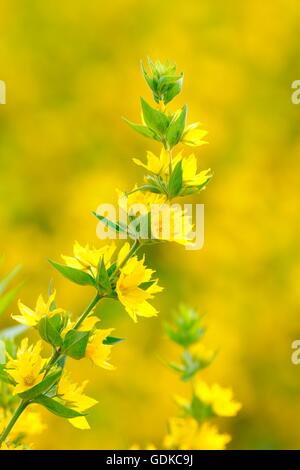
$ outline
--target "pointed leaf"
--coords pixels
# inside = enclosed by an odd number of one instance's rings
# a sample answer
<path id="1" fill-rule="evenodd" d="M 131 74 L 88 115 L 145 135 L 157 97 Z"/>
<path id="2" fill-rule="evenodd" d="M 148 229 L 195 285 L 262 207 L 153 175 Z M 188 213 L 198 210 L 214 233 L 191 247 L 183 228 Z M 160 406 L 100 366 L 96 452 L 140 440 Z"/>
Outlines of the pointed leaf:
<path id="1" fill-rule="evenodd" d="M 169 125 L 170 121 L 166 115 L 160 111 L 153 108 L 141 97 L 141 105 L 144 119 L 148 127 L 153 130 L 160 135 L 164 135 Z"/>
<path id="2" fill-rule="evenodd" d="M 167 141 L 169 145 L 171 148 L 175 146 L 180 140 L 184 131 L 186 120 L 187 108 L 186 104 L 182 109 L 181 113 L 180 114 L 175 121 L 171 122 L 166 135 Z"/>
<path id="3" fill-rule="evenodd" d="M 123 118 L 128 125 L 134 130 L 145 137 L 150 138 L 155 140 L 159 140 L 159 136 L 151 129 L 150 129 L 146 126 L 139 124 L 134 123 L 125 118 Z"/>
<path id="4" fill-rule="evenodd" d="M 66 335 L 63 343 L 62 350 L 63 354 L 67 355 L 77 360 L 78 360 L 84 357 L 90 333 L 90 332 L 79 331 L 75 330 L 70 330 Z"/>
<path id="5" fill-rule="evenodd" d="M 34 402 L 43 406 L 49 411 L 58 416 L 63 418 L 70 419 L 81 416 L 82 416 L 86 415 L 75 410 L 64 405 L 55 399 L 44 396 L 40 396 L 35 398 Z"/>
<path id="6" fill-rule="evenodd" d="M 119 338 L 110 336 L 108 336 L 103 340 L 103 344 L 108 345 L 114 345 L 120 342 L 124 341 L 124 339 L 123 338 Z"/>
<path id="7" fill-rule="evenodd" d="M 168 191 L 169 189 L 169 197 L 172 198 L 180 194 L 182 187 L 183 182 L 182 161 L 180 160 L 176 165 L 170 177 Z"/>
<path id="8" fill-rule="evenodd" d="M 38 325 L 39 333 L 42 339 L 49 343 L 55 347 L 60 347 L 62 344 L 62 339 L 58 331 L 55 326 L 56 326 L 56 317 L 61 316 L 59 315 L 54 315 L 56 316 L 51 318 L 47 316 L 42 317 Z"/>
<path id="9" fill-rule="evenodd" d="M 83 271 L 64 265 L 55 262 L 49 259 L 49 263 L 65 277 L 71 281 L 77 284 L 82 285 L 90 285 L 94 287 L 95 287 L 95 281 L 91 275 Z"/>

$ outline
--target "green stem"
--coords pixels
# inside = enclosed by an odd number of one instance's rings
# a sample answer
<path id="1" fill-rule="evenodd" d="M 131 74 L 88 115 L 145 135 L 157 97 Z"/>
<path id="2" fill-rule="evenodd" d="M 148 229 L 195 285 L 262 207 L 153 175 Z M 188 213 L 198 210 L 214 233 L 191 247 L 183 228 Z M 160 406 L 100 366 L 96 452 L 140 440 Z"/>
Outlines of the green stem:
<path id="1" fill-rule="evenodd" d="M 78 319 L 73 327 L 74 330 L 78 329 L 82 323 L 92 310 L 97 304 L 103 296 L 102 296 L 97 292 L 96 296 L 94 298 L 90 303 L 86 309 Z"/>
<path id="2" fill-rule="evenodd" d="M 0 447 L 2 444 L 6 439 L 17 421 L 27 406 L 28 406 L 29 402 L 27 401 L 22 400 L 19 405 L 16 409 L 9 422 L 4 430 L 0 436 Z"/>
<path id="3" fill-rule="evenodd" d="M 118 267 L 118 269 L 119 271 L 136 252 L 137 252 L 141 245 L 140 246 L 140 241 L 136 239 L 132 245 L 130 249 L 130 250 L 127 255 L 124 259 L 120 264 Z"/>
<path id="4" fill-rule="evenodd" d="M 86 318 L 102 297 L 99 293 L 97 293 L 93 300 L 90 303 L 86 309 L 78 319 L 74 325 L 72 329 L 76 330 L 77 329 L 78 329 L 84 320 Z M 49 361 L 44 370 L 45 370 L 45 376 L 47 375 L 54 364 L 60 359 L 62 355 L 61 352 L 61 348 L 57 348 L 53 353 L 52 356 Z"/>

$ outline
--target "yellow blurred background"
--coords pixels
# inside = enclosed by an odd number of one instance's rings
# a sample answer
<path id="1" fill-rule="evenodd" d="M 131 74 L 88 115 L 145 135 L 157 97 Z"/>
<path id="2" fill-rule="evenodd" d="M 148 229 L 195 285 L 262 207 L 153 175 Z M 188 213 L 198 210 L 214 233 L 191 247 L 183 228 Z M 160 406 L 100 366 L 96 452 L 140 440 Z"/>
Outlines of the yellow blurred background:
<path id="1" fill-rule="evenodd" d="M 146 253 L 148 265 L 156 269 L 165 289 L 155 300 L 161 315 L 156 319 L 141 319 L 136 326 L 117 302 L 104 303 L 98 310 L 105 326 L 114 326 L 116 335 L 127 340 L 113 349 L 112 362 L 118 367 L 115 373 L 94 368 L 86 361 L 69 363 L 75 379 L 90 378 L 88 393 L 100 401 L 90 414 L 91 431 L 78 431 L 61 419 L 43 412 L 49 430 L 34 443 L 36 448 L 59 449 L 125 448 L 136 442 L 143 444 L 150 441 L 158 445 L 166 431 L 167 419 L 177 412 L 172 395 L 187 389 L 178 378 L 161 364 L 159 357 L 176 357 L 178 350 L 171 349 L 161 326 L 181 300 L 205 312 L 208 329 L 205 344 L 220 350 L 217 360 L 202 376 L 232 387 L 244 407 L 238 417 L 220 424 L 221 431 L 230 431 L 234 437 L 230 448 L 300 448 L 300 431 L 297 418 L 300 412 L 300 366 L 291 365 L 291 342 L 300 337 L 299 234 L 300 106 L 291 104 L 291 83 L 300 77 L 300 5 L 298 0 L 192 1 L 159 1 L 117 0 L 110 2 L 76 0 L 72 1 L 1 0 L 0 78 L 7 85 L 7 104 L 0 108 L 0 251 L 5 254 L 5 269 L 21 262 L 26 283 L 21 294 L 23 301 L 31 306 L 40 292 L 46 293 L 49 279 L 54 276 L 59 305 L 78 314 L 92 296 L 90 290 L 69 283 L 50 268 L 46 258 L 59 260 L 61 253 L 70 254 L 74 240 L 100 244 L 96 237 L 96 222 L 91 213 L 101 202 L 116 202 L 116 188 L 129 189 L 143 177 L 143 171 L 132 163 L 132 157 L 144 158 L 146 149 L 158 152 L 159 146 L 136 134 L 120 119 L 122 115 L 139 122 L 139 95 L 152 99 L 139 70 L 139 61 L 149 55 L 154 59 L 172 59 L 185 74 L 183 91 L 174 105 L 189 104 L 189 122 L 200 120 L 209 132 L 209 144 L 196 151 L 201 169 L 212 167 L 214 178 L 207 189 L 194 200 L 205 204 L 205 248 L 191 253 L 178 246 L 170 245 L 149 248 Z M 12 325 L 8 314 L 0 326 Z"/>

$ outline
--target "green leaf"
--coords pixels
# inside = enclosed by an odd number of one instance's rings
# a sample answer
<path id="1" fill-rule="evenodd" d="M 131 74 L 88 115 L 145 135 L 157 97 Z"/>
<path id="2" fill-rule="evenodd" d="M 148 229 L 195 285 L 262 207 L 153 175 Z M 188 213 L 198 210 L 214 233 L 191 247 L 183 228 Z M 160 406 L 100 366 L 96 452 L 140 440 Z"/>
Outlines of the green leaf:
<path id="1" fill-rule="evenodd" d="M 164 101 L 165 105 L 169 103 L 173 98 L 181 92 L 183 80 L 183 75 L 182 78 L 178 80 L 178 82 L 168 87 L 168 88 L 164 93 Z"/>
<path id="2" fill-rule="evenodd" d="M 62 350 L 63 354 L 67 355 L 77 360 L 84 358 L 86 349 L 88 342 L 90 332 L 86 332 L 74 330 L 70 330 L 66 335 L 63 343 Z"/>
<path id="3" fill-rule="evenodd" d="M 160 140 L 159 136 L 151 129 L 150 129 L 146 126 L 134 123 L 125 118 L 123 118 L 128 125 L 134 130 L 145 137 L 150 138 L 156 140 Z"/>
<path id="4" fill-rule="evenodd" d="M 121 224 L 113 222 L 105 217 L 99 214 L 98 214 L 94 211 L 93 210 L 93 215 L 101 222 L 111 229 L 118 233 L 127 233 L 127 227 Z"/>
<path id="5" fill-rule="evenodd" d="M 55 399 L 44 396 L 40 396 L 35 398 L 34 402 L 43 406 L 49 411 L 58 416 L 63 418 L 70 419 L 81 416 L 85 416 L 86 415 L 75 410 L 64 405 Z"/>
<path id="6" fill-rule="evenodd" d="M 88 273 L 68 266 L 57 263 L 49 259 L 49 263 L 66 278 L 75 283 L 81 285 L 89 285 L 95 287 L 95 281 L 93 277 L 89 274 Z"/>
<path id="7" fill-rule="evenodd" d="M 19 272 L 21 268 L 21 265 L 18 265 L 3 279 L 0 281 L 0 295 L 2 295 L 8 286 L 9 284 L 15 277 Z"/>
<path id="8" fill-rule="evenodd" d="M 144 282 L 139 285 L 138 287 L 144 290 L 146 290 L 153 285 L 156 281 L 147 281 L 149 282 Z"/>
<path id="9" fill-rule="evenodd" d="M 170 199 L 180 194 L 182 187 L 183 182 L 182 161 L 180 160 L 176 165 L 170 176 L 168 190 Z"/>
<path id="10" fill-rule="evenodd" d="M 20 284 L 14 288 L 6 292 L 0 299 L 0 315 L 2 315 L 6 311 L 9 306 L 13 301 L 20 290 L 23 284 L 22 282 L 21 284 Z"/>
<path id="11" fill-rule="evenodd" d="M 110 336 L 108 336 L 103 340 L 103 344 L 108 345 L 114 345 L 123 341 L 125 340 L 123 338 L 119 338 Z"/>
<path id="12" fill-rule="evenodd" d="M 41 318 L 38 325 L 39 333 L 42 339 L 49 343 L 55 347 L 59 347 L 61 346 L 63 341 L 60 335 L 58 330 L 59 330 L 61 323 L 58 323 L 56 317 L 60 317 L 61 320 L 61 318 L 60 314 L 58 314 L 51 318 L 52 317 L 45 316 Z"/>
<path id="13" fill-rule="evenodd" d="M 8 384 L 14 385 L 15 383 L 14 381 L 9 375 L 5 369 L 5 365 L 4 364 L 0 364 L 0 381 L 1 381 Z"/>
<path id="14" fill-rule="evenodd" d="M 180 114 L 177 118 L 177 119 L 171 122 L 169 127 L 167 131 L 166 138 L 170 148 L 174 147 L 180 140 L 184 131 L 186 121 L 187 109 L 187 105 L 185 105 L 182 109 L 181 113 Z"/>
<path id="15" fill-rule="evenodd" d="M 102 256 L 99 263 L 97 275 L 97 280 L 96 278 L 97 285 L 100 285 L 105 291 L 109 293 L 111 290 L 111 285 L 110 281 L 109 276 L 106 269 L 103 256 Z"/>
<path id="16" fill-rule="evenodd" d="M 28 390 L 19 394 L 18 395 L 23 399 L 27 400 L 31 400 L 40 395 L 47 392 L 54 384 L 56 384 L 60 377 L 62 373 L 62 369 L 58 368 L 55 372 L 47 374 L 45 377 L 40 383 L 34 386 Z"/>
<path id="17" fill-rule="evenodd" d="M 144 119 L 148 127 L 158 134 L 163 135 L 165 134 L 167 130 L 170 123 L 169 118 L 165 114 L 160 111 L 153 108 L 141 97 L 141 105 Z"/>

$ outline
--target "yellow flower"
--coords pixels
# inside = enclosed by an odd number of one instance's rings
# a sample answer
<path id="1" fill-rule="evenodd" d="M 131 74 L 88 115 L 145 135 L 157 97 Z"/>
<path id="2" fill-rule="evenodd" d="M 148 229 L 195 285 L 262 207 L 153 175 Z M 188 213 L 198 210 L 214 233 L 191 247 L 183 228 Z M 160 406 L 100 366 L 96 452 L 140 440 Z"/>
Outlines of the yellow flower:
<path id="1" fill-rule="evenodd" d="M 158 206 L 153 210 L 151 220 L 151 234 L 152 238 L 159 240 L 173 242 L 186 246 L 192 243 L 194 238 L 192 219 L 190 215 L 187 214 L 185 210 L 182 210 L 180 206 L 176 204 L 173 205 L 163 204 Z"/>
<path id="2" fill-rule="evenodd" d="M 82 246 L 77 242 L 75 242 L 73 248 L 73 257 L 62 255 L 62 257 L 65 262 L 67 266 L 77 269 L 85 271 L 95 277 L 97 273 L 97 268 L 101 257 L 103 256 L 105 265 L 107 265 L 110 261 L 116 248 L 114 243 L 109 244 L 97 249 L 88 245 Z"/>
<path id="3" fill-rule="evenodd" d="M 201 186 L 207 183 L 211 178 L 211 169 L 204 170 L 197 174 L 197 159 L 194 154 L 191 154 L 187 157 L 183 157 L 182 152 L 181 152 L 176 155 L 173 161 L 173 169 L 179 161 L 182 161 L 182 171 L 183 181 L 187 187 Z"/>
<path id="4" fill-rule="evenodd" d="M 185 128 L 181 140 L 181 142 L 189 146 L 200 146 L 206 143 L 208 143 L 202 139 L 207 135 L 207 131 L 200 129 L 199 130 L 200 124 L 201 123 L 198 122 L 191 124 Z"/>
<path id="5" fill-rule="evenodd" d="M 167 151 L 163 147 L 160 153 L 159 157 L 149 151 L 147 153 L 147 164 L 145 164 L 141 161 L 139 159 L 133 158 L 134 163 L 135 163 L 139 166 L 141 166 L 148 170 L 148 171 L 157 175 L 159 175 L 163 176 L 168 173 L 169 167 L 169 156 Z"/>
<path id="6" fill-rule="evenodd" d="M 19 394 L 31 388 L 39 383 L 43 380 L 44 375 L 41 371 L 45 362 L 40 355 L 42 344 L 40 340 L 34 345 L 28 346 L 28 337 L 22 340 L 17 352 L 17 358 L 15 359 L 9 356 L 9 360 L 6 365 L 7 371 L 16 383 L 13 394 Z"/>
<path id="7" fill-rule="evenodd" d="M 179 161 L 182 161 L 183 181 L 185 187 L 197 187 L 205 185 L 210 180 L 212 175 L 210 169 L 204 170 L 197 174 L 197 160 L 194 154 L 192 154 L 184 158 L 182 152 L 180 152 L 172 159 L 172 167 L 173 171 Z M 142 163 L 139 159 L 132 159 L 136 164 L 145 168 L 150 172 L 159 175 L 165 179 L 169 175 L 170 163 L 168 152 L 163 148 L 159 157 L 158 157 L 151 152 L 147 152 L 147 164 Z M 145 203 L 141 200 L 135 202 Z M 199 131 L 202 133 L 206 131 Z M 198 131 L 194 130 L 194 133 Z"/>
<path id="8" fill-rule="evenodd" d="M 142 205 L 146 208 L 145 213 L 151 211 L 151 207 L 155 204 L 159 205 L 164 203 L 166 199 L 166 196 L 145 191 L 135 190 L 138 187 L 134 187 L 132 192 L 127 195 L 123 193 L 119 193 L 118 206 L 130 215 L 138 215 L 137 212 L 138 207 L 132 207 L 135 205 Z"/>
<path id="9" fill-rule="evenodd" d="M 132 319 L 136 322 L 137 320 L 137 316 L 152 317 L 157 315 L 157 311 L 147 300 L 152 299 L 154 294 L 162 291 L 162 288 L 158 284 L 158 280 L 152 280 L 153 270 L 147 268 L 144 264 L 144 256 L 142 260 L 138 260 L 137 256 L 134 256 L 127 261 L 125 265 L 121 267 L 119 277 L 116 286 L 116 291 L 119 299 Z M 118 260 L 119 266 L 129 253 L 130 248 L 129 244 L 125 243 L 119 253 Z"/>
<path id="10" fill-rule="evenodd" d="M 91 338 L 88 343 L 85 354 L 86 357 L 92 360 L 93 363 L 98 366 L 108 370 L 112 370 L 116 368 L 108 362 L 110 357 L 112 346 L 103 344 L 103 341 L 109 336 L 113 329 L 97 329 L 94 334 L 92 334 Z"/>
<path id="11" fill-rule="evenodd" d="M 164 441 L 164 445 L 167 449 L 190 450 L 224 450 L 231 439 L 230 435 L 226 434 L 220 434 L 215 426 L 208 423 L 199 424 L 197 421 L 192 418 L 172 418 L 169 423 L 169 432 Z"/>
<path id="12" fill-rule="evenodd" d="M 223 388 L 217 384 L 213 384 L 211 387 L 204 382 L 200 380 L 196 382 L 194 390 L 195 396 L 202 402 L 206 404 L 210 404 L 214 413 L 219 416 L 226 417 L 235 416 L 241 408 L 241 404 L 233 399 L 233 391 L 229 388 Z"/>
<path id="13" fill-rule="evenodd" d="M 12 318 L 16 321 L 27 326 L 35 327 L 41 319 L 42 317 L 47 316 L 52 316 L 59 313 L 64 313 L 64 310 L 60 308 L 56 308 L 51 311 L 51 306 L 55 299 L 56 293 L 55 289 L 48 299 L 46 303 L 42 295 L 38 297 L 34 311 L 25 305 L 19 300 L 18 303 L 18 307 L 21 315 L 12 315 Z"/>
<path id="14" fill-rule="evenodd" d="M 95 399 L 89 397 L 83 393 L 88 381 L 84 381 L 81 385 L 76 384 L 71 381 L 67 373 L 64 372 L 59 382 L 58 387 L 57 395 L 64 401 L 66 405 L 79 412 L 82 413 L 98 403 Z M 91 429 L 85 417 L 83 416 L 69 419 L 69 422 L 75 427 L 81 429 Z"/>

